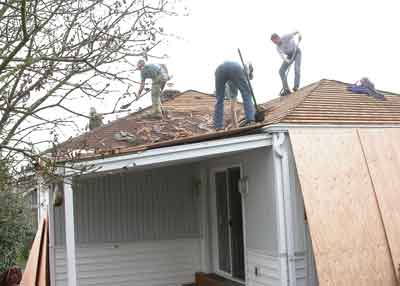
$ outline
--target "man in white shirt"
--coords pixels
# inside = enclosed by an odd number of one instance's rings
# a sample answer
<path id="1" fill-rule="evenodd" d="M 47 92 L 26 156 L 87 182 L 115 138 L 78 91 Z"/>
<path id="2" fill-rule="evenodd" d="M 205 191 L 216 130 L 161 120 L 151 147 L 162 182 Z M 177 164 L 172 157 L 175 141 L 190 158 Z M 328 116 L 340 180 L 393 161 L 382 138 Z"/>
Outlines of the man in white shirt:
<path id="1" fill-rule="evenodd" d="M 272 34 L 271 40 L 277 47 L 278 52 L 282 58 L 283 62 L 279 71 L 280 76 L 282 81 L 283 89 L 283 95 L 287 95 L 291 92 L 287 82 L 287 71 L 290 66 L 294 61 L 295 65 L 295 73 L 294 86 L 293 91 L 297 91 L 300 85 L 300 77 L 301 55 L 301 51 L 293 38 L 298 34 L 298 42 L 302 41 L 301 40 L 301 36 L 299 32 L 293 32 L 295 33 L 288 34 L 281 37 L 277 34 Z"/>

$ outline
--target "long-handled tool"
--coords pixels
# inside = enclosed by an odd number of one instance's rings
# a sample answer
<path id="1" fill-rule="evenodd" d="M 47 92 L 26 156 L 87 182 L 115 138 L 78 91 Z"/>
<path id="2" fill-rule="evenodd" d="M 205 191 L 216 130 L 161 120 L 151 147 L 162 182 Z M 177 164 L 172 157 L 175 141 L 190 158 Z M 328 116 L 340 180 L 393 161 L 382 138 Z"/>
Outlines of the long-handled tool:
<path id="1" fill-rule="evenodd" d="M 258 106 L 256 100 L 252 87 L 249 76 L 250 75 L 246 72 L 245 71 L 246 78 L 250 91 L 251 95 L 253 99 L 256 112 L 255 113 L 255 121 L 258 122 L 263 122 L 265 118 L 265 110 Z M 246 70 L 245 65 L 240 49 L 238 49 L 238 51 L 241 61 L 244 70 Z"/>

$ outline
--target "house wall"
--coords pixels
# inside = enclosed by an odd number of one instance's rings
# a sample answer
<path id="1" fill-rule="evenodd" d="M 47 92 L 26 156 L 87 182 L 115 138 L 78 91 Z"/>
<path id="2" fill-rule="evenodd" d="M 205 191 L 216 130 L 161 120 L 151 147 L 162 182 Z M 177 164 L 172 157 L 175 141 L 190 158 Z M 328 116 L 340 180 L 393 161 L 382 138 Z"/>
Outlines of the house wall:
<path id="1" fill-rule="evenodd" d="M 285 146 L 288 150 L 289 168 L 291 195 L 292 200 L 291 204 L 293 208 L 293 213 L 292 211 L 294 225 L 295 247 L 295 253 L 297 286 L 317 286 L 318 284 L 315 267 L 314 256 L 312 250 L 311 240 L 309 234 L 307 223 L 305 219 L 305 213 L 304 204 L 296 168 L 295 161 L 289 140 L 285 140 Z"/>
<path id="2" fill-rule="evenodd" d="M 212 169 L 240 164 L 242 168 L 243 177 L 248 177 L 248 193 L 244 201 L 245 211 L 246 268 L 247 270 L 246 277 L 246 285 L 278 285 L 280 278 L 280 271 L 278 250 L 276 206 L 276 200 L 274 190 L 274 176 L 272 154 L 272 148 L 261 148 L 255 150 L 237 154 L 222 158 L 205 161 L 200 165 L 204 168 L 211 174 Z"/>
<path id="3" fill-rule="evenodd" d="M 196 171 L 192 166 L 184 165 L 177 167 L 172 167 L 95 177 L 78 180 L 74 183 L 74 211 L 78 285 L 177 285 L 193 281 L 195 272 L 200 269 L 200 237 L 198 212 L 199 204 L 199 194 L 195 187 Z M 66 273 L 64 212 L 62 207 L 55 209 L 56 279 L 57 286 L 66 284 Z"/>

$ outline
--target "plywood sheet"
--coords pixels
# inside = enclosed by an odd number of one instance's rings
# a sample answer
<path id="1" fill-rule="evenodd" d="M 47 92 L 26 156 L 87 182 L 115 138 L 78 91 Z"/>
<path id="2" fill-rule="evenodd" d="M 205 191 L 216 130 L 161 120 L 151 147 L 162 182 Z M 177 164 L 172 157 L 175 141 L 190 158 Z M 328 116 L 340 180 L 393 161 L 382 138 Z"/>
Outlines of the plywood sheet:
<path id="1" fill-rule="evenodd" d="M 389 129 L 359 129 L 359 133 L 366 160 L 368 165 L 379 205 L 383 221 L 386 231 L 395 269 L 399 268 L 400 262 L 400 128 L 391 128 Z"/>
<path id="2" fill-rule="evenodd" d="M 312 241 L 319 281 L 320 286 L 331 285 L 339 286 L 358 285 L 373 286 L 378 285 L 391 286 L 397 284 L 377 204 L 356 129 L 293 129 L 289 132 L 304 200 Z"/>

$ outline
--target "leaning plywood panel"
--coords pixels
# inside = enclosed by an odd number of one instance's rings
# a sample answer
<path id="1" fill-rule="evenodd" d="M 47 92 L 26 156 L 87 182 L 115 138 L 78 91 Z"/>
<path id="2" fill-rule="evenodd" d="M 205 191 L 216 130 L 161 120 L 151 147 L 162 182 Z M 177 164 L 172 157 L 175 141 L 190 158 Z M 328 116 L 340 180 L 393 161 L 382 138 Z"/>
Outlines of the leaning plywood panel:
<path id="1" fill-rule="evenodd" d="M 383 223 L 385 227 L 395 269 L 400 265 L 400 174 L 400 128 L 390 129 L 359 129 L 359 133 L 362 145 L 370 172 L 380 209 L 382 215 Z"/>
<path id="2" fill-rule="evenodd" d="M 340 286 L 354 285 L 373 286 L 380 285 L 389 286 L 396 285 L 395 276 L 392 264 L 371 182 L 361 148 L 356 130 L 350 129 L 294 129 L 289 131 L 309 225 L 319 282 L 321 286 L 330 285 Z"/>

